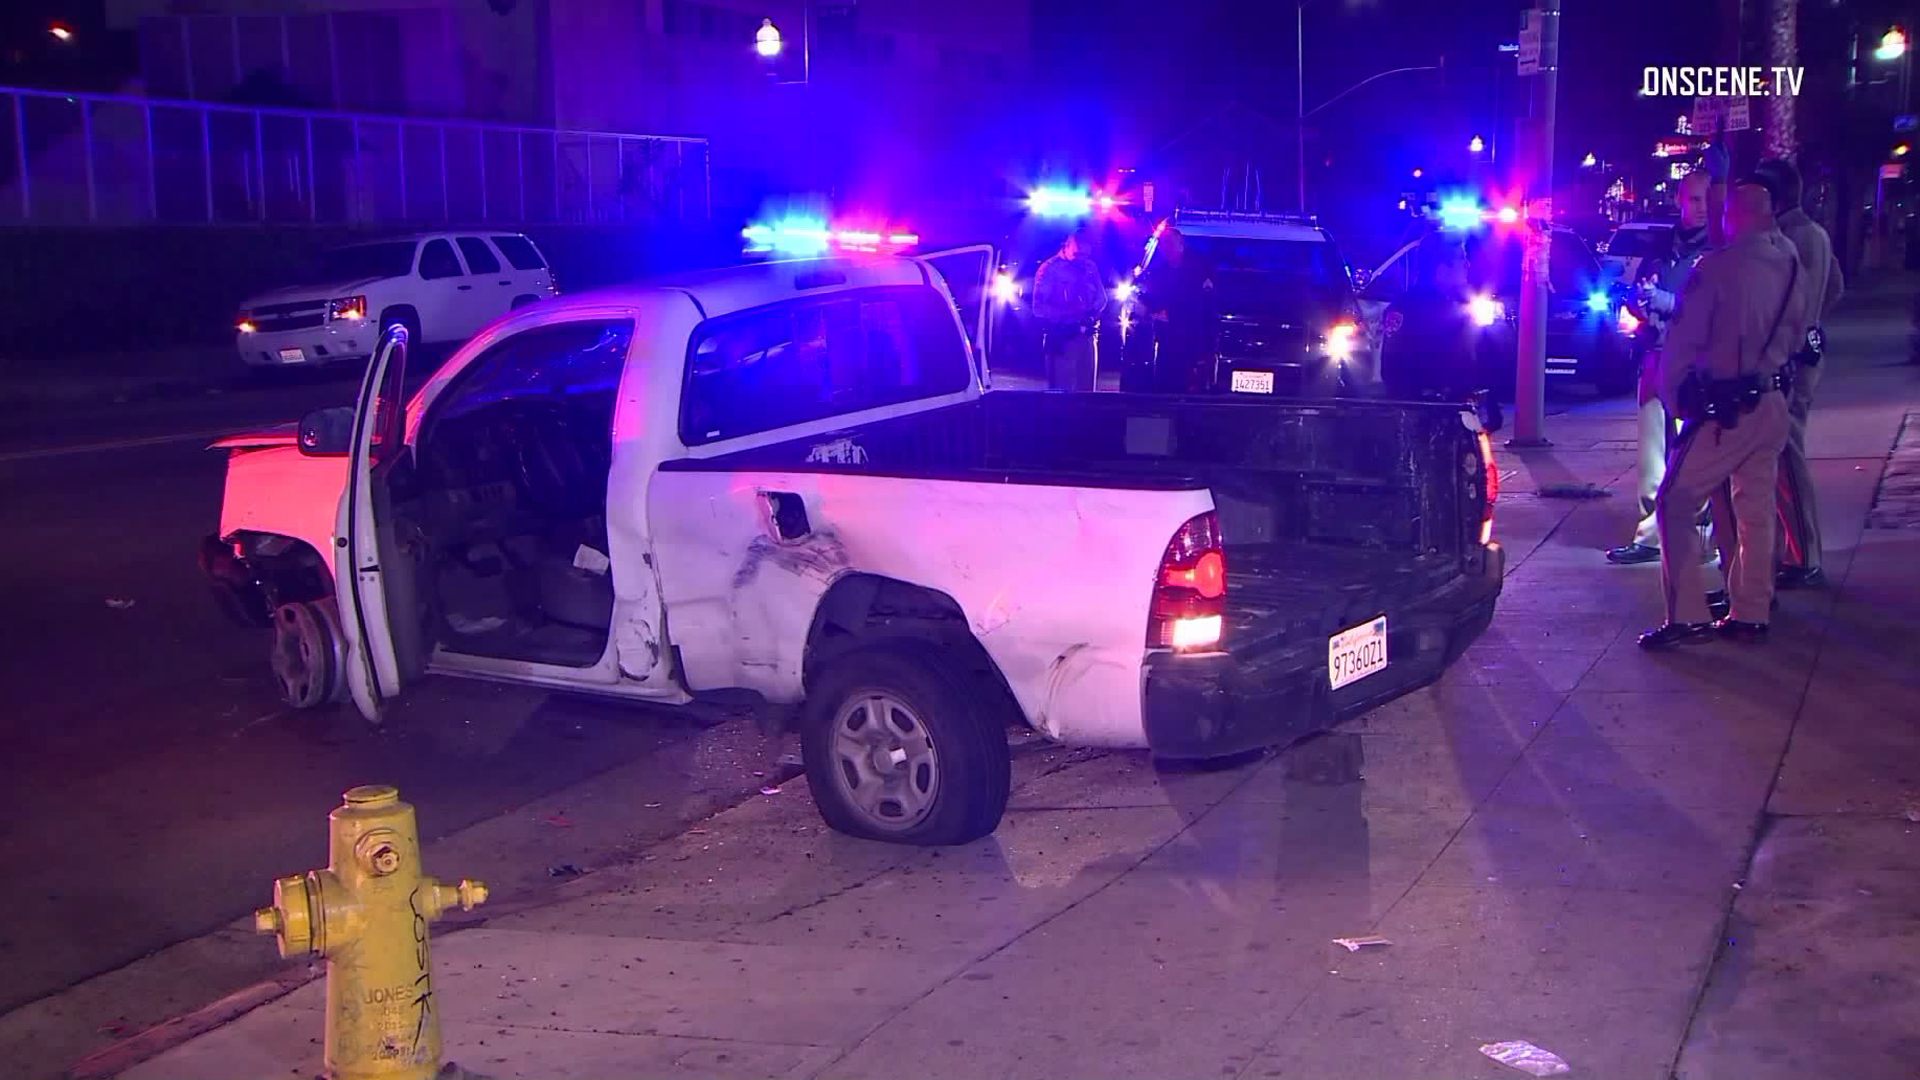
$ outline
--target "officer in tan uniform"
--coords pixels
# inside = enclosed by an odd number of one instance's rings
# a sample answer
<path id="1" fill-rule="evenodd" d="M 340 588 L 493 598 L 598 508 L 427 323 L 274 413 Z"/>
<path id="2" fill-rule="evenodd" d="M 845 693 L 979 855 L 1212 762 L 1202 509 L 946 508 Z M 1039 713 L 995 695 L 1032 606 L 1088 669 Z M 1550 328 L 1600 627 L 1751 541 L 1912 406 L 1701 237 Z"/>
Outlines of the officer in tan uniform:
<path id="1" fill-rule="evenodd" d="M 1780 454 L 1788 436 L 1789 356 L 1803 344 L 1813 316 L 1812 300 L 1796 254 L 1777 230 L 1769 190 L 1749 177 L 1729 192 L 1724 214 L 1729 246 L 1703 258 L 1691 279 L 1667 338 L 1661 376 L 1661 397 L 1683 422 L 1657 502 L 1667 622 L 1639 637 L 1641 647 L 1653 650 L 1714 637 L 1764 640 L 1774 589 L 1774 493 Z M 1732 607 L 1727 617 L 1710 623 L 1694 514 L 1704 499 L 1713 502 L 1717 532 L 1731 525 L 1736 542 L 1731 565 L 1723 565 Z"/>
<path id="2" fill-rule="evenodd" d="M 1775 547 L 1780 568 L 1775 585 L 1786 588 L 1817 585 L 1824 581 L 1821 541 L 1813 480 L 1806 453 L 1807 423 L 1821 372 L 1825 342 L 1821 327 L 1844 292 L 1843 276 L 1828 235 L 1803 209 L 1803 180 L 1797 168 L 1786 160 L 1772 159 L 1760 162 L 1753 172 L 1770 188 L 1780 231 L 1795 245 L 1815 308 L 1813 322 L 1815 332 L 1795 350 L 1794 386 L 1789 403 L 1790 428 L 1777 489 L 1781 526 Z"/>

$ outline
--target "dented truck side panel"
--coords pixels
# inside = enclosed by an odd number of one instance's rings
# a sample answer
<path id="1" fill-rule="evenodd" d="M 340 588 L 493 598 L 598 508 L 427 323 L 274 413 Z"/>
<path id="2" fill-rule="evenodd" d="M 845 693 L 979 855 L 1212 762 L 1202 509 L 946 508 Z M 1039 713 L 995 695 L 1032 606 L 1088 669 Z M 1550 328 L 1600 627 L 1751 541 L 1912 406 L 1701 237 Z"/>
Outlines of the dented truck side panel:
<path id="1" fill-rule="evenodd" d="M 1140 684 L 1153 573 L 1168 538 L 1187 520 L 1212 508 L 1206 491 L 1151 491 L 817 472 L 668 470 L 655 476 L 648 498 L 669 616 L 692 688 L 747 687 L 776 702 L 799 702 L 809 633 L 820 599 L 843 574 L 866 573 L 922 587 L 950 596 L 1007 683 L 1029 724 L 1055 739 L 1083 745 L 1145 746 Z M 799 498 L 809 529 L 802 537 L 782 538 L 770 517 L 768 493 Z"/>

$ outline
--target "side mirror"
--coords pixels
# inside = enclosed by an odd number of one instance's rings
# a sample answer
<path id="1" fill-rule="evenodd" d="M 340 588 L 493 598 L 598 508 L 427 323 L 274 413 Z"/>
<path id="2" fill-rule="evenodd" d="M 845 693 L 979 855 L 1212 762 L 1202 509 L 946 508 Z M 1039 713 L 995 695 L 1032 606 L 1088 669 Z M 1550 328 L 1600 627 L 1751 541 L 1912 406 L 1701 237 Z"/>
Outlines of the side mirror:
<path id="1" fill-rule="evenodd" d="M 350 452 L 355 411 L 352 406 L 335 406 L 310 412 L 299 422 L 298 443 L 302 455 L 317 457 L 344 456 Z"/>
<path id="2" fill-rule="evenodd" d="M 1372 271 L 1364 269 L 1354 270 L 1352 275 L 1353 285 L 1355 289 L 1364 289 L 1372 282 Z"/>

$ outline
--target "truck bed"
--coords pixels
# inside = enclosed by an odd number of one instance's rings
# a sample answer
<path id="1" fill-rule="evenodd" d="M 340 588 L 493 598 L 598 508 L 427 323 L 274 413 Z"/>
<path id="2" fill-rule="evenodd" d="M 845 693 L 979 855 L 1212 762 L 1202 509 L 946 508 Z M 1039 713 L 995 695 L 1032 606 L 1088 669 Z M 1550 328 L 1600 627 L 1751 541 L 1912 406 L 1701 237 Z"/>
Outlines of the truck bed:
<path id="1" fill-rule="evenodd" d="M 664 463 L 664 470 L 821 471 L 997 483 L 1210 491 L 1221 522 L 1229 572 L 1224 652 L 1207 657 L 1155 653 L 1147 664 L 1148 734 L 1156 752 L 1200 757 L 1288 740 L 1429 681 L 1486 627 L 1500 587 L 1500 552 L 1480 542 L 1483 470 L 1474 432 L 1463 421 L 1461 407 L 1435 403 L 1264 399 L 994 391 L 973 402 L 714 458 Z M 1331 635 L 1386 617 L 1389 668 L 1333 691 L 1327 675 Z"/>

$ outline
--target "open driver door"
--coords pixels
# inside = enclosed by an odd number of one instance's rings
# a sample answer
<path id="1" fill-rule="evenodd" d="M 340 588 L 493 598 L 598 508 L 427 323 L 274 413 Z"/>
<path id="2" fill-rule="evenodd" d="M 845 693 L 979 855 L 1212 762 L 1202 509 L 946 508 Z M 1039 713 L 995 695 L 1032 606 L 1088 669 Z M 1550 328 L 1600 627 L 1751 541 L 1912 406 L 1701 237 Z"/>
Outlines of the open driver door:
<path id="1" fill-rule="evenodd" d="M 409 337 L 404 325 L 387 328 L 363 380 L 351 417 L 348 480 L 337 513 L 334 543 L 336 591 L 345 643 L 348 688 L 356 705 L 369 721 L 379 723 L 385 707 L 424 672 L 431 645 L 427 629 L 428 609 L 420 589 L 426 558 L 425 538 L 396 511 L 414 485 L 412 452 L 405 444 L 405 402 L 403 392 Z M 302 430 L 303 446 L 313 440 Z M 345 409 L 324 411 L 344 415 Z"/>
<path id="2" fill-rule="evenodd" d="M 956 306 L 973 351 L 983 389 L 990 384 L 989 349 L 993 326 L 992 280 L 997 270 L 995 247 L 988 245 L 974 245 L 924 254 L 917 258 L 942 276 Z"/>

